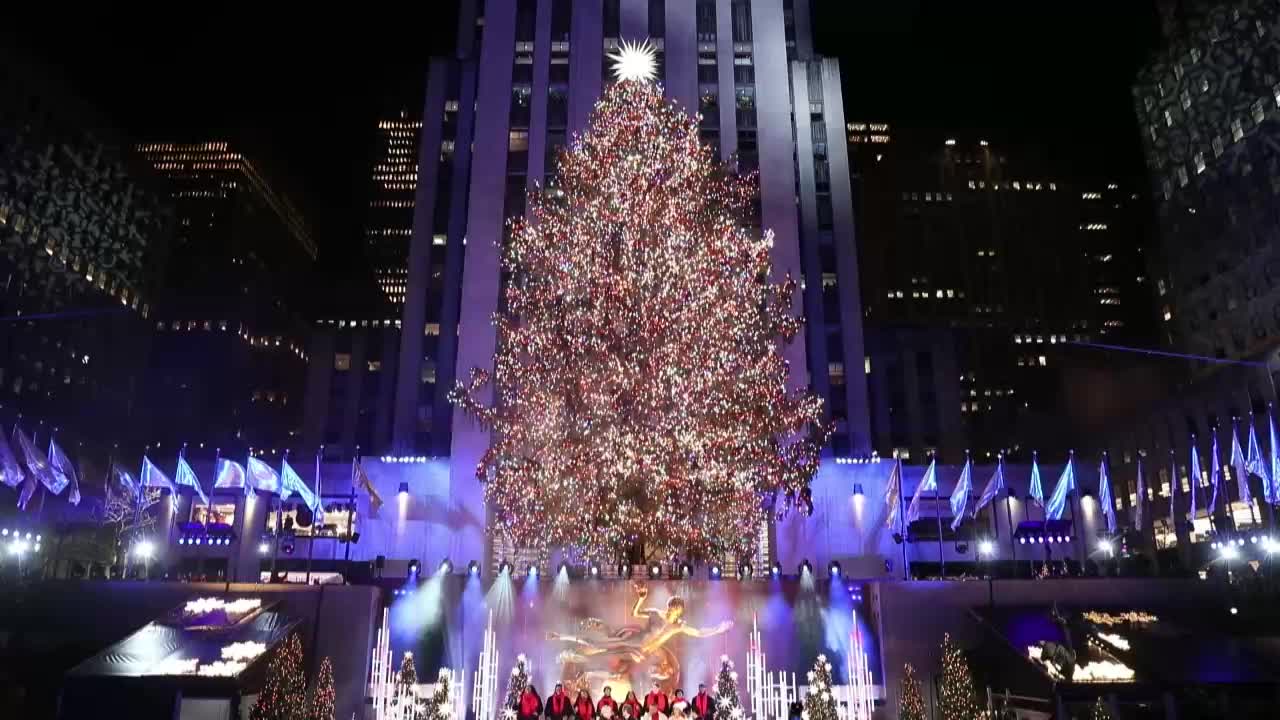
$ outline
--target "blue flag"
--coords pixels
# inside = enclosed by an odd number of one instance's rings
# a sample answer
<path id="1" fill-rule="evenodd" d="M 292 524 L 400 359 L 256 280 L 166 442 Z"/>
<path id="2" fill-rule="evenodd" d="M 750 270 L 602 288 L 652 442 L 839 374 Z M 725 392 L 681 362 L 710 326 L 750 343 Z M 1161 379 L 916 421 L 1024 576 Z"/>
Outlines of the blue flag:
<path id="1" fill-rule="evenodd" d="M 1003 467 L 1003 453 L 998 458 L 996 469 L 983 490 L 978 502 L 973 511 L 974 516 L 995 499 L 1001 491 L 1005 490 L 1005 483 Z"/>
<path id="2" fill-rule="evenodd" d="M 2 432 L 0 432 L 0 483 L 11 488 L 16 488 L 23 482 L 25 475 L 18 460 Z"/>
<path id="3" fill-rule="evenodd" d="M 321 512 L 321 504 L 319 498 L 306 484 L 288 463 L 286 458 L 283 463 L 281 473 L 281 499 L 286 501 L 291 494 L 296 493 L 312 512 L 317 515 Z"/>
<path id="4" fill-rule="evenodd" d="M 1068 460 L 1058 480 L 1052 495 L 1046 506 L 1046 520 L 1060 520 L 1066 507 L 1069 493 L 1076 489 L 1073 462 L 1073 455 Z"/>
<path id="5" fill-rule="evenodd" d="M 50 468 L 55 477 L 66 486 L 70 488 L 68 499 L 69 504 L 78 506 L 81 499 L 78 483 L 78 479 L 72 462 L 62 449 L 51 437 L 48 453 Z"/>
<path id="6" fill-rule="evenodd" d="M 1248 481 L 1248 472 L 1246 459 L 1239 441 L 1237 422 L 1233 420 L 1232 445 L 1230 462 L 1233 473 L 1236 477 L 1238 488 L 1239 500 L 1251 507 L 1253 503 Z"/>
<path id="7" fill-rule="evenodd" d="M 953 516 L 951 527 L 954 532 L 963 521 L 966 513 L 966 509 L 972 489 L 972 461 L 966 453 L 966 460 L 955 488 L 950 498 L 950 505 Z"/>
<path id="8" fill-rule="evenodd" d="M 924 474 L 920 483 L 916 489 L 911 503 L 907 510 L 906 523 L 909 524 L 919 519 L 920 515 L 920 506 L 923 495 L 927 492 L 934 492 L 936 497 L 937 486 L 936 473 L 936 458 L 931 461 Z"/>
<path id="9" fill-rule="evenodd" d="M 1148 495 L 1148 491 L 1143 470 L 1143 455 L 1140 451 L 1137 457 L 1136 480 L 1135 484 L 1136 486 L 1135 529 L 1141 531 L 1144 523 L 1147 504 L 1149 499 Z"/>
<path id="10" fill-rule="evenodd" d="M 1211 455 L 1210 480 L 1212 488 L 1212 495 L 1208 510 L 1209 515 L 1212 516 L 1218 512 L 1218 502 L 1222 468 L 1220 462 L 1220 457 L 1217 432 L 1215 427 L 1213 434 L 1211 450 Z"/>
<path id="11" fill-rule="evenodd" d="M 1193 522 L 1197 513 L 1197 497 L 1199 485 L 1202 478 L 1202 471 L 1195 437 L 1191 437 L 1191 465 L 1188 470 L 1189 477 L 1190 493 L 1189 514 Z"/>
<path id="12" fill-rule="evenodd" d="M 214 489 L 241 489 L 246 495 L 252 491 L 252 487 L 246 480 L 247 475 L 244 466 L 232 460 L 224 458 L 219 458 L 216 464 L 215 475 L 216 475 Z"/>
<path id="13" fill-rule="evenodd" d="M 203 490 L 197 477 L 193 470 L 186 461 L 184 456 L 179 456 L 175 477 L 176 485 L 192 488 L 204 505 L 209 505 L 209 499 Z"/>
<path id="14" fill-rule="evenodd" d="M 19 429 L 16 434 L 18 446 L 26 463 L 30 476 L 36 478 L 50 493 L 58 494 L 65 488 L 69 481 L 66 477 L 56 476 L 48 462 L 47 458 L 36 450 L 32 441 Z"/>
<path id="15" fill-rule="evenodd" d="M 1033 457 L 1029 490 L 1029 495 L 1035 502 L 1043 507 L 1044 503 L 1044 497 L 1039 466 L 1037 453 L 1033 452 Z"/>
<path id="16" fill-rule="evenodd" d="M 149 458 L 144 455 L 143 464 L 141 469 L 140 478 L 142 487 L 155 487 L 169 490 L 176 493 L 176 489 L 172 482 Z"/>
<path id="17" fill-rule="evenodd" d="M 886 528 L 902 533 L 903 529 L 902 518 L 899 513 L 902 500 L 902 468 L 900 459 L 895 459 L 895 463 L 886 484 L 885 501 L 887 509 Z"/>
<path id="18" fill-rule="evenodd" d="M 1249 425 L 1248 446 L 1248 452 L 1245 465 L 1246 472 L 1260 476 L 1266 502 L 1271 503 L 1275 502 L 1273 495 L 1271 482 L 1267 468 L 1260 449 L 1253 421 L 1251 416 Z"/>
<path id="19" fill-rule="evenodd" d="M 278 494 L 281 490 L 279 475 L 269 465 L 254 457 L 249 457 L 247 467 L 248 483 L 255 489 L 274 494 Z"/>
<path id="20" fill-rule="evenodd" d="M 1116 522 L 1115 511 L 1109 474 L 1107 454 L 1104 452 L 1099 468 L 1099 502 L 1107 524 L 1107 531 L 1113 534 L 1116 530 Z"/>

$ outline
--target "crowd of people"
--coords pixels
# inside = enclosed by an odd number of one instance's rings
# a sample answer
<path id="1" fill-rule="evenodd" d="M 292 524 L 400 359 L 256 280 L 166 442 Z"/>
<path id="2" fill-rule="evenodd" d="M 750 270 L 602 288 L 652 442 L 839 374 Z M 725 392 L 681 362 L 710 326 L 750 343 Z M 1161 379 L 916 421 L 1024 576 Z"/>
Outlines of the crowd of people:
<path id="1" fill-rule="evenodd" d="M 572 699 L 561 684 L 557 684 L 551 696 L 544 701 L 531 683 L 524 688 L 513 709 L 518 720 L 610 720 L 711 720 L 715 710 L 715 702 L 704 684 L 698 685 L 698 692 L 691 698 L 686 697 L 683 690 L 677 689 L 670 697 L 655 683 L 641 702 L 634 691 L 629 691 L 621 702 L 614 698 L 610 687 L 604 686 L 600 700 L 593 700 L 587 690 L 580 690 Z"/>

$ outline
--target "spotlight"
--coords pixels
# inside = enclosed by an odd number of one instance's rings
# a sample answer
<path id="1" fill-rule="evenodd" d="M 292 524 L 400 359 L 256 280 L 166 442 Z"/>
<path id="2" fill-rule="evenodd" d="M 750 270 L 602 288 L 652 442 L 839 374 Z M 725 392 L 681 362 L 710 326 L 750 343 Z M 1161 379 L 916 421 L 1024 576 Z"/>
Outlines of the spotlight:
<path id="1" fill-rule="evenodd" d="M 420 562 L 416 559 L 411 559 L 408 564 L 408 576 L 412 578 L 417 576 L 420 570 Z"/>
<path id="2" fill-rule="evenodd" d="M 499 566 L 499 575 L 510 574 L 513 570 L 513 566 L 509 561 L 503 560 Z"/>
<path id="3" fill-rule="evenodd" d="M 398 488 L 398 493 L 401 500 L 407 499 L 409 494 L 409 486 L 408 482 L 400 482 Z"/>
<path id="4" fill-rule="evenodd" d="M 770 574 L 775 578 L 780 576 L 781 572 L 781 567 L 779 563 L 775 561 L 775 562 L 771 564 L 770 570 Z"/>
<path id="5" fill-rule="evenodd" d="M 718 564 L 714 564 L 710 566 L 709 572 L 712 579 L 719 579 L 721 575 L 721 569 Z"/>
<path id="6" fill-rule="evenodd" d="M 451 561 L 446 557 L 442 561 L 439 567 L 439 572 L 442 574 L 451 574 L 453 570 L 453 565 Z"/>
<path id="7" fill-rule="evenodd" d="M 799 574 L 802 576 L 812 572 L 812 567 L 810 562 L 805 558 L 799 566 Z"/>
<path id="8" fill-rule="evenodd" d="M 741 564 L 738 569 L 738 576 L 740 580 L 750 579 L 753 575 L 753 567 L 749 564 Z"/>
<path id="9" fill-rule="evenodd" d="M 680 564 L 680 574 L 682 578 L 687 578 L 691 576 L 692 572 L 691 565 L 687 562 L 685 562 Z"/>
<path id="10" fill-rule="evenodd" d="M 1111 557 L 1114 553 L 1114 545 L 1112 541 L 1108 539 L 1103 539 L 1098 542 L 1098 549 Z"/>
<path id="11" fill-rule="evenodd" d="M 1258 543 L 1258 537 L 1255 535 L 1250 537 L 1250 542 L 1254 544 Z"/>
<path id="12" fill-rule="evenodd" d="M 1236 547 L 1231 545 L 1228 545 L 1221 548 L 1220 553 L 1221 557 L 1227 560 L 1232 560 L 1237 558 L 1239 553 Z"/>
<path id="13" fill-rule="evenodd" d="M 1027 542 L 1025 537 L 1020 537 L 1019 539 L 1019 543 L 1022 544 L 1026 544 L 1026 542 Z"/>
<path id="14" fill-rule="evenodd" d="M 1236 540 L 1236 544 L 1241 547 L 1243 547 L 1245 543 L 1245 542 L 1244 538 L 1237 538 Z"/>
<path id="15" fill-rule="evenodd" d="M 989 557 L 993 555 L 995 551 L 995 547 L 993 542 L 989 540 L 981 540 L 978 545 L 978 551 L 980 556 L 985 557 Z"/>
<path id="16" fill-rule="evenodd" d="M 864 489 L 862 483 L 855 483 L 853 486 L 853 495 L 856 497 L 862 497 L 864 494 Z"/>
<path id="17" fill-rule="evenodd" d="M 180 537 L 178 541 L 178 543 L 181 547 L 181 545 L 185 545 L 186 543 L 187 538 L 185 537 Z"/>
<path id="18" fill-rule="evenodd" d="M 0 536 L 5 536 L 7 537 L 9 533 L 9 529 L 5 528 L 1 530 L 0 531 Z"/>
<path id="19" fill-rule="evenodd" d="M 1219 544 L 1216 540 L 1211 545 L 1211 549 L 1215 550 L 1219 549 Z"/>
<path id="20" fill-rule="evenodd" d="M 661 573 L 661 567 L 657 564 L 652 564 L 649 569 L 649 574 L 651 578 L 656 579 L 660 577 Z"/>
<path id="21" fill-rule="evenodd" d="M 1233 615 L 1237 615 L 1238 613 L 1238 608 L 1234 606 L 1230 608 L 1230 614 Z"/>
<path id="22" fill-rule="evenodd" d="M 147 560 L 153 556 L 155 548 L 153 543 L 149 540 L 141 540 L 134 547 L 134 554 L 138 557 Z"/>
<path id="23" fill-rule="evenodd" d="M 473 576 L 478 576 L 480 572 L 480 567 L 477 561 L 473 560 L 469 562 L 467 569 L 468 575 Z"/>
<path id="24" fill-rule="evenodd" d="M 531 578 L 536 580 L 538 576 L 539 572 L 537 566 L 531 564 L 527 570 L 527 577 Z"/>
<path id="25" fill-rule="evenodd" d="M 829 575 L 834 578 L 840 577 L 841 571 L 841 567 L 839 563 L 833 560 L 829 565 Z"/>
<path id="26" fill-rule="evenodd" d="M 558 568 L 557 574 L 568 574 L 569 567 L 566 562 L 561 562 Z"/>
<path id="27" fill-rule="evenodd" d="M 260 555 L 267 555 L 270 551 L 270 544 L 266 541 L 258 543 L 258 551 Z"/>
<path id="28" fill-rule="evenodd" d="M 591 562 L 589 566 L 589 575 L 594 578 L 598 578 L 600 574 L 600 568 L 599 564 L 595 562 Z"/>

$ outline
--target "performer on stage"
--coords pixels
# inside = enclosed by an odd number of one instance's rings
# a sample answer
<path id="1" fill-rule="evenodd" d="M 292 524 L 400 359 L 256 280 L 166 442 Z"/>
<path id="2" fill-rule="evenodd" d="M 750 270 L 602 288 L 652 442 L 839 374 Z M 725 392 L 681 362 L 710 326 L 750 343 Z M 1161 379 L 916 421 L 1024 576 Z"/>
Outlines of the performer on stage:
<path id="1" fill-rule="evenodd" d="M 550 720 L 568 720 L 573 716 L 574 712 L 573 704 L 571 698 L 566 694 L 562 684 L 557 683 L 553 695 L 546 701 L 545 708 L 546 717 Z"/>
<path id="2" fill-rule="evenodd" d="M 597 705 L 596 710 L 599 715 L 606 720 L 618 713 L 618 706 L 617 702 L 611 695 L 611 687 L 607 686 L 603 686 L 603 694 Z M 605 713 L 607 707 L 609 712 Z"/>
<path id="3" fill-rule="evenodd" d="M 588 693 L 584 690 L 580 690 L 574 704 L 575 712 L 578 720 L 593 720 L 594 714 L 594 705 Z"/>
<path id="4" fill-rule="evenodd" d="M 705 684 L 699 684 L 697 693 L 692 700 L 693 713 L 698 720 L 709 720 L 715 712 L 715 703 L 707 691 Z"/>
<path id="5" fill-rule="evenodd" d="M 544 707 L 535 687 L 529 683 L 522 692 L 518 701 L 517 716 L 519 720 L 536 720 L 541 714 Z"/>
<path id="6" fill-rule="evenodd" d="M 634 691 L 629 689 L 622 704 L 623 709 L 630 708 L 632 720 L 639 720 L 644 713 L 644 709 Z"/>
<path id="7" fill-rule="evenodd" d="M 669 713 L 669 703 L 668 696 L 662 692 L 659 683 L 655 681 L 650 692 L 646 696 L 644 701 L 646 706 L 657 708 L 658 712 L 665 715 Z"/>
<path id="8" fill-rule="evenodd" d="M 688 702 L 684 695 L 684 691 L 681 689 L 676 689 L 671 702 L 673 713 L 677 712 L 682 716 L 683 716 L 688 707 Z"/>
<path id="9" fill-rule="evenodd" d="M 624 703 L 620 706 L 621 710 L 621 720 L 639 720 L 634 713 L 632 706 Z"/>
<path id="10" fill-rule="evenodd" d="M 648 706 L 648 710 L 645 715 L 645 720 L 667 720 L 666 715 L 659 710 L 656 704 L 650 703 Z"/>

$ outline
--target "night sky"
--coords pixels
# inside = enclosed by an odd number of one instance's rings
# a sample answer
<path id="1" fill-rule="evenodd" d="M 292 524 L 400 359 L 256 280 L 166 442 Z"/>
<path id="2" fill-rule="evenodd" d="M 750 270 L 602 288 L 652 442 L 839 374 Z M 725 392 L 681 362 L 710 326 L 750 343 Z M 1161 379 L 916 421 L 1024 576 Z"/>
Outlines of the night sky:
<path id="1" fill-rule="evenodd" d="M 338 259 L 360 243 L 372 129 L 380 112 L 420 104 L 428 56 L 450 52 L 455 21 L 451 10 L 405 10 L 368 3 L 326 15 L 315 5 L 306 13 L 231 12 L 223 6 L 186 18 L 120 10 L 76 11 L 61 17 L 20 17 L 0 28 L 0 39 L 56 67 L 126 133 L 136 138 L 201 137 L 212 132 L 248 140 L 259 154 L 269 151 L 268 173 L 280 179 L 311 219 L 324 254 Z M 997 129 L 1022 142 L 1052 142 L 1054 154 L 1073 158 L 1089 172 L 1141 180 L 1141 160 L 1128 87 L 1134 71 L 1156 44 L 1154 12 L 1143 0 L 1116 2 L 1033 3 L 818 0 L 818 51 L 842 59 L 848 118 L 888 121 L 900 127 Z M 429 8 L 452 5 L 442 0 L 417 4 Z"/>

